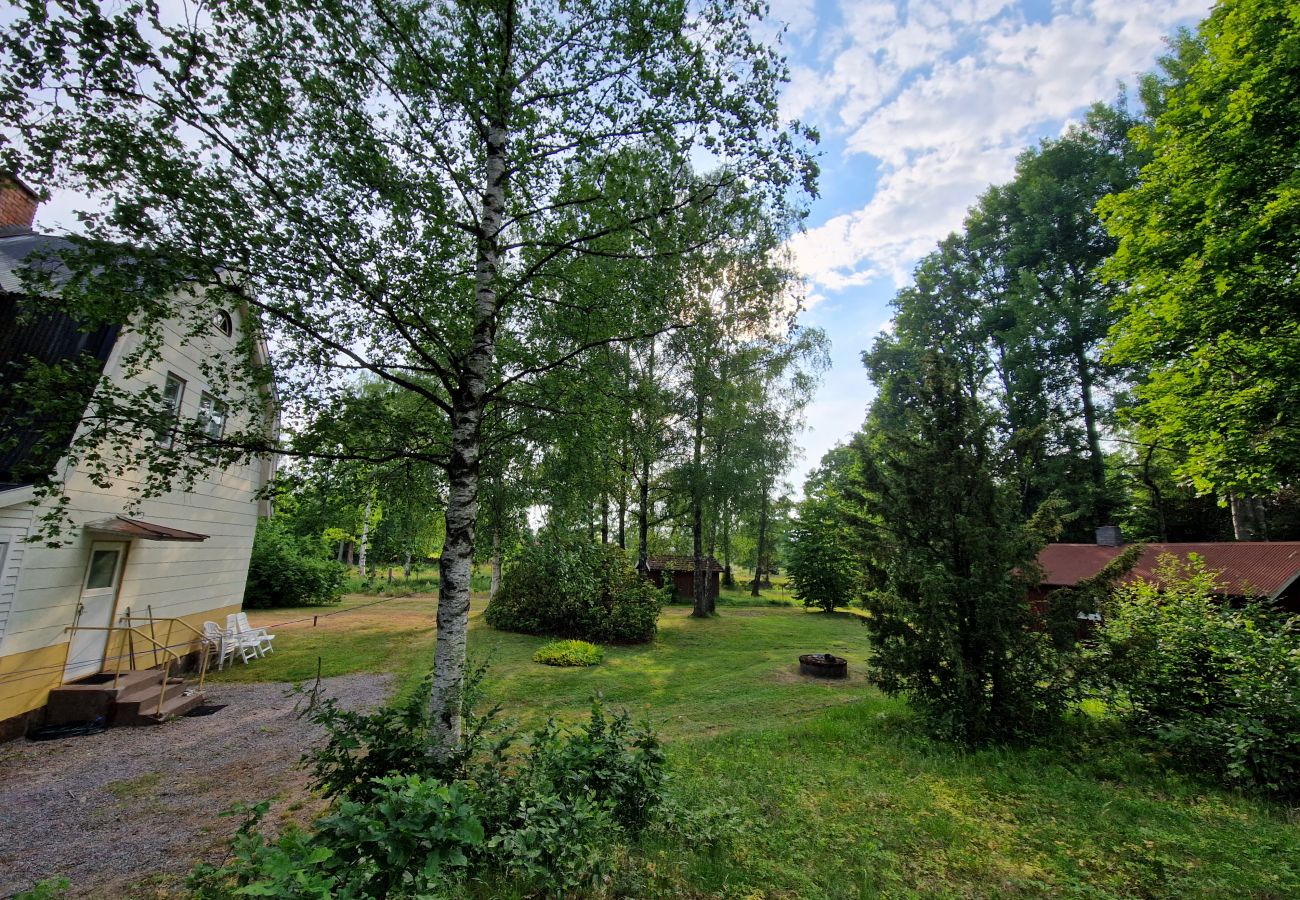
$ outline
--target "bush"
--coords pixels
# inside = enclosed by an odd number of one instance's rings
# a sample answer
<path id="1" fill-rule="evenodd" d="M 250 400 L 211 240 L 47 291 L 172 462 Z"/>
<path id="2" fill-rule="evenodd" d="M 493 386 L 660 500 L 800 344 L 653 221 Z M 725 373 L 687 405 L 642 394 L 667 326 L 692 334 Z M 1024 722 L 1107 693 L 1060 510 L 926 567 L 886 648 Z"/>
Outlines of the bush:
<path id="1" fill-rule="evenodd" d="M 593 644 L 579 640 L 562 640 L 549 643 L 538 649 L 533 656 L 534 661 L 548 665 L 562 667 L 586 667 L 598 664 L 603 659 L 603 649 Z"/>
<path id="2" fill-rule="evenodd" d="M 342 564 L 315 555 L 310 543 L 291 534 L 275 519 L 259 522 L 255 536 L 243 603 L 244 608 L 261 608 L 329 605 L 340 601 L 346 569 Z"/>
<path id="3" fill-rule="evenodd" d="M 552 536 L 525 545 L 506 568 L 497 596 L 490 601 L 484 615 L 489 625 L 502 630 L 611 643 L 645 642 L 654 638 L 664 594 L 633 570 L 626 553 L 618 547 Z"/>
<path id="4" fill-rule="evenodd" d="M 563 728 L 552 720 L 529 736 L 521 752 L 509 754 L 512 736 L 488 741 L 495 710 L 478 716 L 472 709 L 484 671 L 479 667 L 470 682 L 461 709 L 467 720 L 464 744 L 450 762 L 438 762 L 426 750 L 433 719 L 426 693 L 398 706 L 367 713 L 342 713 L 331 700 L 308 709 L 307 715 L 327 730 L 327 745 L 308 757 L 317 785 L 337 802 L 312 833 L 290 828 L 269 844 L 258 830 L 268 804 L 256 805 L 232 842 L 232 861 L 219 868 L 200 866 L 190 877 L 195 897 L 228 900 L 239 896 L 388 898 L 465 896 L 464 881 L 513 881 L 512 893 L 562 895 L 599 887 L 611 876 L 620 845 L 649 825 L 662 799 L 664 755 L 655 734 L 632 725 L 625 712 L 609 718 L 596 700 L 588 724 Z M 400 763 L 406 771 L 389 771 Z"/>
<path id="5" fill-rule="evenodd" d="M 1119 586 L 1106 608 L 1104 624 L 1098 630 L 1096 647 L 1088 652 L 1089 685 L 1138 731 L 1161 744 L 1186 765 L 1203 770 L 1231 784 L 1295 796 L 1300 793 L 1300 619 L 1281 614 L 1265 602 L 1251 600 L 1237 607 L 1214 595 L 1216 576 L 1194 555 L 1186 565 L 1166 555 L 1157 570 L 1159 587 L 1144 581 Z"/>

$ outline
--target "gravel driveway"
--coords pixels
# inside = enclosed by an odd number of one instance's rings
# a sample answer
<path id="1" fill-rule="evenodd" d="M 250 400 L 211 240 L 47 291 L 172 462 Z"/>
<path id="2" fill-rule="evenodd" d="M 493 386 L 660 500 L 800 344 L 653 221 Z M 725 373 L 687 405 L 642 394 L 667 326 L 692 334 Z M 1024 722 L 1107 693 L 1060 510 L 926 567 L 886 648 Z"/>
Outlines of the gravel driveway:
<path id="1" fill-rule="evenodd" d="M 112 729 L 97 735 L 39 743 L 20 740 L 0 745 L 0 897 L 7 897 L 43 878 L 61 874 L 71 879 L 73 897 L 138 898 L 168 896 L 196 861 L 219 861 L 225 854 L 225 839 L 239 824 L 235 818 L 218 816 L 233 803 L 276 798 L 267 822 L 308 816 L 311 802 L 304 773 L 295 767 L 304 749 L 319 740 L 319 730 L 296 717 L 289 684 L 212 684 L 205 689 L 208 704 L 229 704 L 211 716 L 179 719 L 161 726 Z M 391 681 L 388 675 L 354 675 L 323 680 L 323 692 L 350 708 L 375 706 L 387 697 Z"/>

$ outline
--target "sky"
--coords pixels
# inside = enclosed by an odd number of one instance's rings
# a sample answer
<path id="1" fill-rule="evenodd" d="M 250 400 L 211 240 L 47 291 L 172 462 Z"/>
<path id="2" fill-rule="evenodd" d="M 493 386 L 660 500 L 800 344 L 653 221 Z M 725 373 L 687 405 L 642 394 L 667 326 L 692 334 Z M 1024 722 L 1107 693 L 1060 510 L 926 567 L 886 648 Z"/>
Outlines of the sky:
<path id="1" fill-rule="evenodd" d="M 916 262 L 963 222 L 966 210 L 989 185 L 1010 180 L 1018 153 L 1042 139 L 1058 135 L 1094 102 L 1113 100 L 1165 52 L 1164 38 L 1183 26 L 1193 27 L 1210 12 L 1207 0 L 772 0 L 773 17 L 788 24 L 783 40 L 792 74 L 782 98 L 783 112 L 820 130 L 820 196 L 812 203 L 805 231 L 791 241 L 795 264 L 808 283 L 802 324 L 827 330 L 833 364 L 808 411 L 802 458 L 790 478 L 797 491 L 824 453 L 860 427 L 873 394 L 861 363 L 861 354 L 891 321 L 890 298 L 909 281 Z"/>
<path id="2" fill-rule="evenodd" d="M 873 394 L 861 364 L 861 354 L 890 322 L 890 298 L 909 281 L 915 262 L 961 224 L 966 210 L 989 185 L 1010 179 L 1017 154 L 1044 138 L 1058 135 L 1094 102 L 1114 100 L 1123 84 L 1132 86 L 1165 50 L 1164 38 L 1181 26 L 1193 26 L 1208 14 L 1211 0 L 771 0 L 773 22 L 787 25 L 781 39 L 791 66 L 791 79 L 782 96 L 783 113 L 820 131 L 820 195 L 812 202 L 805 230 L 790 242 L 795 264 L 808 283 L 803 325 L 824 328 L 830 337 L 832 365 L 807 413 L 801 460 L 789 478 L 796 491 L 826 451 L 858 430 Z M 45 230 L 76 229 L 71 212 L 85 200 L 57 190 L 37 217 Z"/>

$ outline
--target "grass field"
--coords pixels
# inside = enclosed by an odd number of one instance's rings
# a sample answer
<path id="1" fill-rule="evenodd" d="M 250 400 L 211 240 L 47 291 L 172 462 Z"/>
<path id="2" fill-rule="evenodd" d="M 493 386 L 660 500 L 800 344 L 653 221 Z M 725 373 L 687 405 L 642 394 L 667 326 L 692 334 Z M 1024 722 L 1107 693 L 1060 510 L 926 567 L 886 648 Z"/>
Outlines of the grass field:
<path id="1" fill-rule="evenodd" d="M 901 701 L 884 697 L 860 676 L 868 650 L 865 630 L 855 615 L 808 613 L 786 605 L 732 606 L 726 597 L 718 618 L 693 620 L 684 606 L 667 608 L 658 639 L 649 646 L 608 648 L 604 663 L 589 669 L 556 669 L 531 662 L 532 652 L 547 639 L 494 632 L 481 621 L 482 600 L 472 609 L 471 652 L 490 659 L 489 693 L 524 723 L 583 715 L 594 691 L 656 725 L 669 745 L 673 793 L 691 806 L 731 806 L 739 823 L 739 837 L 728 851 L 691 853 L 650 846 L 624 863 L 634 871 L 641 895 L 756 898 L 947 897 L 1300 897 L 1300 813 L 1270 803 L 1220 790 L 1170 772 L 1158 760 L 1111 736 L 1103 723 L 1081 720 L 1053 746 L 965 753 L 922 736 Z M 416 682 L 432 656 L 433 597 L 410 597 L 367 607 L 374 597 L 347 598 L 339 615 L 280 627 L 273 656 L 218 676 L 222 681 L 314 679 L 319 654 L 324 675 L 393 670 L 404 687 Z M 849 658 L 853 677 L 838 685 L 804 680 L 796 674 L 798 653 L 828 650 Z M 253 622 L 271 624 L 321 610 L 256 612 Z"/>

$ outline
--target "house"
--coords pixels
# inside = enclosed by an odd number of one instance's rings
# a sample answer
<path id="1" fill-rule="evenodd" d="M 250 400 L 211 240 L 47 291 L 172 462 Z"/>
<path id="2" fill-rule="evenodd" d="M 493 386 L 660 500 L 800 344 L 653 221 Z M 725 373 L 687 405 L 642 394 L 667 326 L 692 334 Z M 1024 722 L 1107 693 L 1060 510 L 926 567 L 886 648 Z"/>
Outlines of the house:
<path id="1" fill-rule="evenodd" d="M 1185 561 L 1192 553 L 1202 558 L 1208 570 L 1222 573 L 1219 578 L 1223 585 L 1219 593 L 1226 597 L 1262 596 L 1273 601 L 1285 610 L 1300 613 L 1300 542 L 1197 542 L 1193 543 L 1148 543 L 1125 580 L 1155 581 L 1160 558 L 1168 554 Z M 1125 549 L 1120 529 L 1113 527 L 1098 528 L 1098 540 L 1095 544 L 1068 543 L 1048 544 L 1036 559 L 1044 575 L 1034 599 L 1039 601 L 1053 590 L 1074 585 L 1099 573 L 1105 565 L 1119 556 Z"/>
<path id="2" fill-rule="evenodd" d="M 694 601 L 694 583 L 695 561 L 693 556 L 685 555 L 648 556 L 643 574 L 657 586 L 662 587 L 667 583 L 671 584 L 676 599 Z M 720 589 L 720 578 L 723 568 L 713 556 L 705 556 L 703 560 L 710 599 L 717 599 Z"/>
<path id="3" fill-rule="evenodd" d="M 14 394 L 0 411 L 0 739 L 14 736 L 41 719 L 51 692 L 71 683 L 92 684 L 108 680 L 100 672 L 137 674 L 112 685 L 123 700 L 123 684 L 139 684 L 138 695 L 158 687 L 157 715 L 194 702 L 194 693 L 145 671 L 172 658 L 159 644 L 169 645 L 175 658 L 198 653 L 203 621 L 218 621 L 240 609 L 256 523 L 266 509 L 258 494 L 272 476 L 273 460 L 261 459 L 207 474 L 193 489 L 150 498 L 126 516 L 132 484 L 128 473 L 104 489 L 64 457 L 80 423 L 55 423 L 43 428 L 20 428 L 11 417 L 23 398 Z M 127 377 L 120 362 L 143 340 L 128 324 L 103 326 L 87 333 L 64 314 L 40 310 L 39 299 L 25 296 L 18 273 L 29 259 L 48 258 L 67 240 L 32 231 L 38 197 L 16 178 L 0 178 L 0 398 L 7 394 L 33 361 L 52 365 L 77 358 L 105 381 L 128 390 L 155 384 L 179 421 L 192 420 L 215 437 L 239 421 L 226 422 L 228 405 L 206 390 L 201 360 L 238 352 L 240 329 L 252 327 L 245 310 L 232 308 L 215 316 L 209 333 L 183 339 L 177 323 L 167 323 L 161 362 L 143 374 Z M 63 547 L 25 541 L 52 501 L 35 502 L 37 473 L 53 471 L 62 475 L 73 531 Z M 171 441 L 172 432 L 137 434 L 136 440 Z M 274 423 L 274 399 L 262 398 L 269 424 Z"/>

